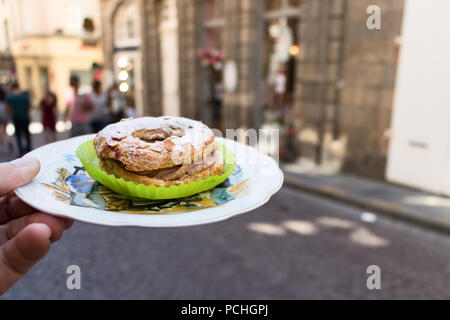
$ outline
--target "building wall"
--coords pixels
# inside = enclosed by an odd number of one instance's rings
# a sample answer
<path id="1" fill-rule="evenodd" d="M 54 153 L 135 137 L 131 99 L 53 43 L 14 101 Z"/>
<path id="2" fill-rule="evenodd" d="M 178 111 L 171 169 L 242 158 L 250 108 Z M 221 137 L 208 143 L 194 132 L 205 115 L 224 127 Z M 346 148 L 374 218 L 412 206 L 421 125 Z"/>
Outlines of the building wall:
<path id="1" fill-rule="evenodd" d="M 323 143 L 326 132 L 331 130 L 330 126 L 332 122 L 330 118 L 334 117 L 330 94 L 336 84 L 333 78 L 329 77 L 328 71 L 329 69 L 327 53 L 330 45 L 328 39 L 330 35 L 330 22 L 328 18 L 331 10 L 329 3 L 323 1 L 313 0 L 305 0 L 302 4 L 301 8 L 302 12 L 302 17 L 300 25 L 300 57 L 298 61 L 295 101 L 295 108 L 298 150 L 301 157 L 313 159 L 317 162 L 322 161 L 323 153 Z"/>
<path id="2" fill-rule="evenodd" d="M 202 104 L 200 84 L 201 82 L 200 75 L 202 71 L 199 66 L 196 55 L 197 49 L 200 45 L 200 33 L 202 17 L 202 7 L 200 1 L 190 0 L 177 0 L 178 7 L 179 31 L 179 48 L 180 52 L 179 57 L 180 96 L 180 115 L 186 117 L 194 119 L 202 119 Z"/>
<path id="3" fill-rule="evenodd" d="M 9 3 L 10 10 L 9 15 L 14 18 L 11 26 L 14 30 L 14 38 L 35 35 L 49 35 L 58 33 L 68 36 L 83 37 L 86 33 L 83 28 L 83 20 L 86 18 L 91 18 L 96 28 L 93 35 L 97 38 L 100 34 L 100 28 L 99 1 L 95 0 L 42 0 L 38 1 L 32 0 L 23 0 L 19 1 L 13 0 L 4 0 Z"/>
<path id="4" fill-rule="evenodd" d="M 149 0 L 143 0 L 143 28 L 142 32 L 143 42 L 142 50 L 143 54 L 143 71 L 144 93 L 144 109 L 147 115 L 152 116 L 157 116 L 162 115 L 163 110 L 162 103 L 162 87 L 161 68 L 160 63 L 161 59 L 159 27 L 161 7 L 161 1 Z"/>
<path id="5" fill-rule="evenodd" d="M 224 4 L 224 19 L 225 23 L 222 29 L 222 46 L 226 59 L 235 61 L 238 67 L 238 76 L 239 82 L 236 92 L 230 93 L 224 93 L 223 100 L 222 115 L 224 128 L 249 128 L 255 125 L 255 116 L 254 109 L 256 97 L 256 81 L 255 74 L 257 66 L 254 58 L 257 52 L 258 1 L 248 0 L 226 0 Z M 207 103 L 206 98 L 209 94 L 205 90 L 204 81 L 208 78 L 208 74 L 200 65 L 196 53 L 203 45 L 204 32 L 203 23 L 204 18 L 202 2 L 193 0 L 181 0 L 177 1 L 179 9 L 180 75 L 181 115 L 205 121 L 207 117 Z"/>
<path id="6" fill-rule="evenodd" d="M 165 0 L 161 3 L 163 4 L 160 14 L 161 17 L 159 26 L 160 39 L 164 39 L 160 43 L 161 68 L 162 84 L 162 97 L 163 111 L 164 115 L 173 116 L 180 116 L 180 106 L 179 89 L 180 85 L 179 70 L 179 52 L 178 15 L 178 6 L 176 0 Z"/>
<path id="7" fill-rule="evenodd" d="M 229 129 L 236 128 L 251 128 L 256 127 L 255 112 L 255 108 L 256 96 L 258 92 L 256 84 L 260 80 L 255 77 L 257 70 L 260 66 L 257 63 L 258 48 L 257 44 L 258 38 L 258 32 L 259 8 L 258 1 L 246 0 L 232 0 L 225 2 L 224 52 L 227 60 L 233 60 L 236 62 L 238 71 L 238 84 L 236 92 L 232 93 L 225 93 L 223 100 L 222 116 L 224 120 L 224 127 Z"/>
<path id="8" fill-rule="evenodd" d="M 55 92 L 58 98 L 58 108 L 61 112 L 65 110 L 65 93 L 69 85 L 69 78 L 72 71 L 81 71 L 90 72 L 93 62 L 102 63 L 103 58 L 102 52 L 99 46 L 95 47 L 83 46 L 82 40 L 77 38 L 57 37 L 32 37 L 15 40 L 13 43 L 12 52 L 16 65 L 17 73 L 17 77 L 22 88 L 31 91 L 33 104 L 37 105 L 42 97 L 44 89 L 41 69 L 46 68 L 48 71 L 48 77 L 50 89 Z"/>
<path id="9" fill-rule="evenodd" d="M 389 128 L 398 48 L 396 40 L 400 33 L 404 0 L 302 0 L 300 7 L 300 54 L 298 58 L 294 100 L 296 139 L 296 148 L 300 156 L 312 159 L 319 163 L 332 163 L 347 172 L 378 178 L 384 177 L 387 148 L 386 132 Z M 224 25 L 222 29 L 222 47 L 226 59 L 235 61 L 238 68 L 238 89 L 232 93 L 224 93 L 222 110 L 223 128 L 258 128 L 264 120 L 259 106 L 262 61 L 259 43 L 263 40 L 261 34 L 261 1 L 247 0 L 226 0 L 224 4 Z M 202 1 L 188 0 L 178 0 L 180 101 L 181 116 L 205 120 L 205 93 L 203 86 L 206 77 L 195 52 L 202 47 L 203 21 Z M 147 25 L 143 34 L 145 50 L 145 92 L 148 103 L 155 111 L 153 115 L 161 114 L 161 86 L 158 80 L 160 55 L 158 32 L 153 30 L 159 25 L 158 7 L 162 2 L 143 0 Z M 381 6 L 382 30 L 370 30 L 366 27 L 367 7 L 374 4 Z"/>
<path id="10" fill-rule="evenodd" d="M 10 1 L 0 1 L 0 85 L 6 85 L 10 82 L 13 75 L 14 66 L 14 62 L 11 53 L 11 43 L 13 35 L 13 31 L 12 24 L 13 20 L 9 13 L 11 12 L 10 5 Z"/>
<path id="11" fill-rule="evenodd" d="M 100 16 L 102 27 L 102 46 L 104 58 L 104 68 L 107 70 L 112 70 L 114 61 L 113 60 L 113 18 L 115 11 L 121 2 L 120 0 L 113 1 L 111 0 L 100 0 Z"/>
<path id="12" fill-rule="evenodd" d="M 344 58 L 344 70 L 343 74 L 344 86 L 341 95 L 341 118 L 342 133 L 347 136 L 347 146 L 343 166 L 344 171 L 376 178 L 384 178 L 388 145 L 388 138 L 386 134 L 390 127 L 390 120 L 392 111 L 398 49 L 396 38 L 400 36 L 404 2 L 403 0 L 386 0 L 368 1 L 350 0 L 348 6 L 348 17 L 345 32 L 346 36 Z M 359 27 L 365 25 L 367 15 L 361 15 L 370 4 L 380 5 L 382 30 L 371 30 Z"/>
<path id="13" fill-rule="evenodd" d="M 7 13 L 11 12 L 10 5 L 10 1 L 1 1 L 0 4 L 0 53 L 7 54 L 10 49 L 10 44 L 12 36 L 11 32 L 13 31 L 11 27 L 11 16 Z"/>
<path id="14" fill-rule="evenodd" d="M 10 21 L 11 53 L 15 61 L 19 83 L 23 89 L 31 90 L 32 101 L 35 106 L 39 103 L 44 91 L 43 70 L 47 70 L 50 89 L 55 92 L 58 98 L 58 109 L 62 112 L 65 108 L 65 92 L 69 85 L 69 76 L 72 71 L 90 72 L 94 62 L 101 63 L 103 59 L 100 39 L 99 39 L 101 27 L 98 1 L 78 0 L 79 1 L 57 0 L 34 1 L 30 0 L 18 1 L 6 0 Z M 93 19 L 95 30 L 91 33 L 87 33 L 83 28 L 83 22 L 85 18 Z"/>
<path id="15" fill-rule="evenodd" d="M 400 36 L 403 7 L 403 0 L 379 0 L 375 1 L 363 0 L 332 0 L 327 3 L 319 0 L 305 0 L 302 5 L 301 44 L 301 57 L 299 61 L 296 111 L 297 145 L 301 156 L 310 158 L 322 163 L 338 164 L 344 171 L 380 179 L 384 177 L 388 141 L 385 134 L 390 125 L 397 55 L 396 37 Z M 382 30 L 370 30 L 366 27 L 367 7 L 374 4 L 380 6 Z"/>

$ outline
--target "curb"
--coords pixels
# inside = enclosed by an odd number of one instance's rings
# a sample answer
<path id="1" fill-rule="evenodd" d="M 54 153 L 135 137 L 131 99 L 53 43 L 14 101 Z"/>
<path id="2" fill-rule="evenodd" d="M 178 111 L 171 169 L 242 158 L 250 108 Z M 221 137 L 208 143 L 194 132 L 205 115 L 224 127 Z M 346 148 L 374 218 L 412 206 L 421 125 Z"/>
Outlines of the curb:
<path id="1" fill-rule="evenodd" d="M 391 218 L 443 233 L 450 236 L 450 218 L 448 221 L 441 219 L 427 216 L 422 213 L 411 209 L 398 203 L 377 198 L 361 197 L 349 193 L 342 189 L 323 183 L 313 183 L 309 182 L 312 178 L 308 177 L 302 183 L 302 176 L 297 174 L 297 179 L 290 171 L 282 170 L 285 174 L 284 185 L 285 186 L 312 194 L 323 196 L 337 201 L 387 216 Z"/>

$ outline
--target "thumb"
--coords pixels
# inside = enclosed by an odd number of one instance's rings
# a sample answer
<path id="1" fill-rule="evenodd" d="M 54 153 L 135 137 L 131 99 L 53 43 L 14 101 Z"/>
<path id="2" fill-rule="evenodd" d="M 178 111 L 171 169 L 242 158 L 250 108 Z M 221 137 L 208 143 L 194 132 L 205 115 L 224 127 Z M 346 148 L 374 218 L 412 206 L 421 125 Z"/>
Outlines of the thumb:
<path id="1" fill-rule="evenodd" d="M 50 247 L 51 230 L 46 224 L 35 223 L 27 226 L 15 237 L 4 244 L 0 249 L 0 295 L 4 294 L 12 286 L 23 276 L 41 259 L 46 255 Z"/>
<path id="2" fill-rule="evenodd" d="M 9 193 L 15 189 L 26 184 L 32 180 L 38 173 L 40 169 L 40 165 L 39 161 L 35 157 L 27 156 L 8 163 L 0 164 L 0 196 L 3 196 Z"/>

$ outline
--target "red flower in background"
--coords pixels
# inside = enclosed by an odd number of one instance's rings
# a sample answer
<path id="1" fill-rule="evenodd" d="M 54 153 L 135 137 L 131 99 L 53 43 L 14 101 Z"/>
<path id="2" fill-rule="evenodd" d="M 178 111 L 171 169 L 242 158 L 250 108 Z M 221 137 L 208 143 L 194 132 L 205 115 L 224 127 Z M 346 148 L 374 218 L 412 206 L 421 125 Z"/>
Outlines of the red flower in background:
<path id="1" fill-rule="evenodd" d="M 216 49 L 202 48 L 197 51 L 197 55 L 201 62 L 202 66 L 206 67 L 211 68 L 217 71 L 221 70 L 223 66 L 224 54 L 222 51 Z"/>

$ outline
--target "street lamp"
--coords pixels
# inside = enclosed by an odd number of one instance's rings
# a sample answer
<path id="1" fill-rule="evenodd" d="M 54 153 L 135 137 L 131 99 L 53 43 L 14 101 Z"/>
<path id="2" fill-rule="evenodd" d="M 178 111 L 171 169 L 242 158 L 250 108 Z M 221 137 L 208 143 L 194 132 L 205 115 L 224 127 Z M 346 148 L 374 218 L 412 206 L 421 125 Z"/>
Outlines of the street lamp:
<path id="1" fill-rule="evenodd" d="M 129 86 L 128 83 L 124 82 L 119 85 L 119 90 L 124 93 L 128 91 L 129 90 Z"/>
<path id="2" fill-rule="evenodd" d="M 128 80 L 129 76 L 128 72 L 126 70 L 122 70 L 120 71 L 118 76 L 119 80 L 124 81 Z"/>
<path id="3" fill-rule="evenodd" d="M 117 63 L 119 67 L 123 69 L 124 68 L 128 65 L 128 59 L 126 57 L 122 57 L 120 58 L 119 58 Z"/>

